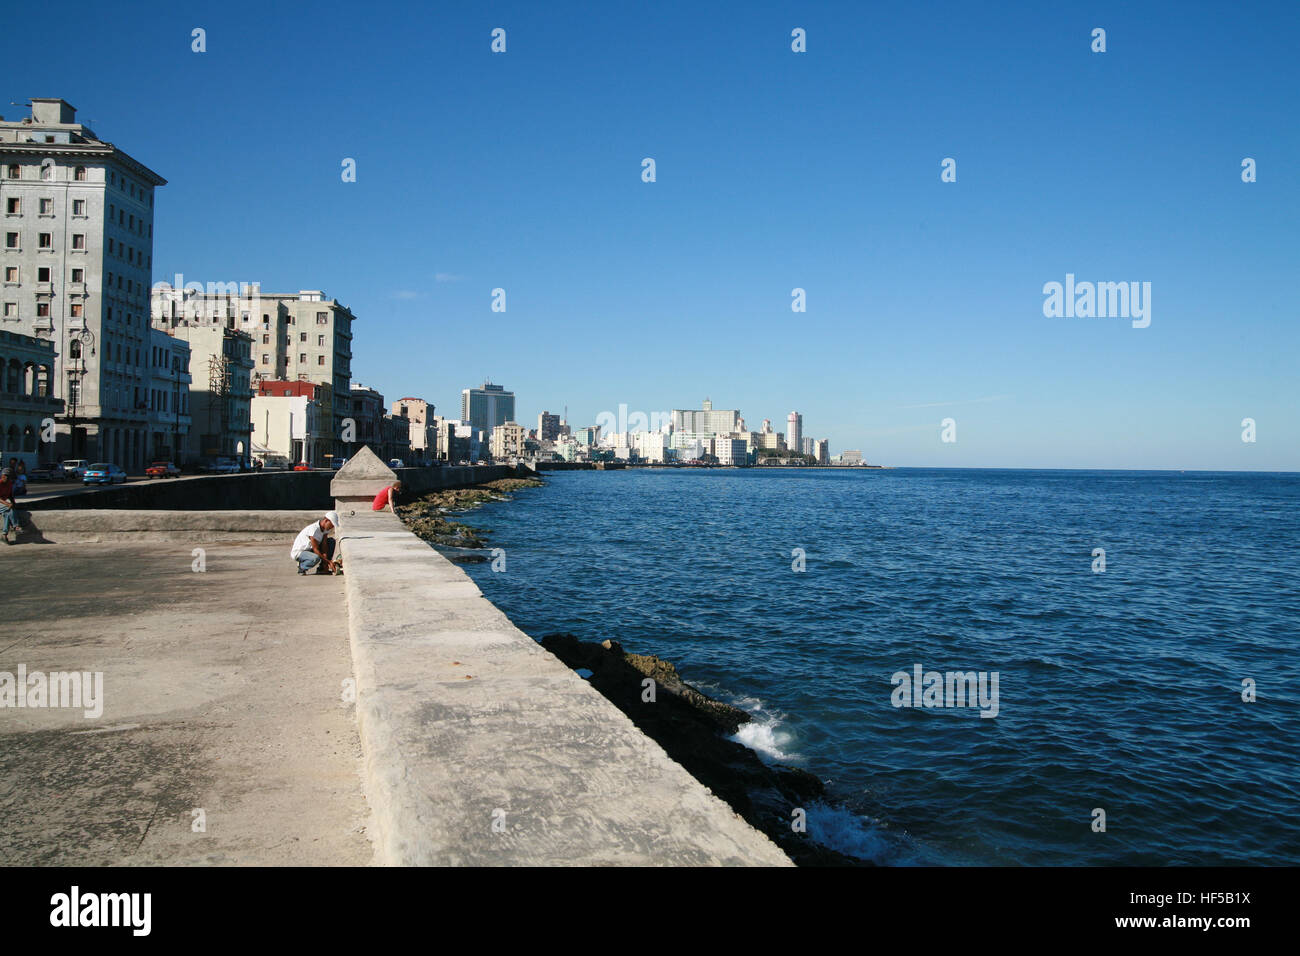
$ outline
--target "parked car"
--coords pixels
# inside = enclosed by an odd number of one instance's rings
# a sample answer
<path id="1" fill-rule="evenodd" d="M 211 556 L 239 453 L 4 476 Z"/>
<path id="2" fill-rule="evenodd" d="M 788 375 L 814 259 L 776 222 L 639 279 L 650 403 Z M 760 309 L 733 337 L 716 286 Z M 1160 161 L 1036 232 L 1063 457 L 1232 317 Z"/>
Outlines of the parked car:
<path id="1" fill-rule="evenodd" d="M 334 470 L 339 470 L 345 465 L 348 459 L 344 457 L 336 457 L 332 459 L 331 466 Z"/>
<path id="2" fill-rule="evenodd" d="M 401 459 L 397 458 L 391 458 L 388 463 L 391 468 L 403 468 L 406 466 Z"/>
<path id="3" fill-rule="evenodd" d="M 66 481 L 67 474 L 62 463 L 54 462 L 36 466 L 29 475 L 29 481 Z"/>
<path id="4" fill-rule="evenodd" d="M 288 458 L 280 455 L 268 454 L 263 457 L 262 462 L 262 470 L 289 470 L 291 467 L 291 463 Z"/>
<path id="5" fill-rule="evenodd" d="M 83 478 L 89 464 L 86 460 L 75 459 L 73 460 L 65 460 L 62 464 L 66 478 L 73 480 L 78 480 Z"/>
<path id="6" fill-rule="evenodd" d="M 240 472 L 240 466 L 236 459 L 229 457 L 217 457 L 213 463 L 211 468 L 212 472 L 219 474 L 234 474 Z"/>
<path id="7" fill-rule="evenodd" d="M 127 477 L 123 469 L 113 463 L 96 463 L 90 465 L 85 471 L 83 477 L 83 485 L 93 484 L 125 483 Z"/>
<path id="8" fill-rule="evenodd" d="M 304 462 L 299 462 L 298 464 L 294 465 L 293 470 L 296 471 L 307 471 L 311 470 L 311 466 Z"/>
<path id="9" fill-rule="evenodd" d="M 156 477 L 161 478 L 177 478 L 181 476 L 181 471 L 176 465 L 169 461 L 159 460 L 152 463 L 146 470 L 146 474 L 147 478 L 151 479 Z"/>

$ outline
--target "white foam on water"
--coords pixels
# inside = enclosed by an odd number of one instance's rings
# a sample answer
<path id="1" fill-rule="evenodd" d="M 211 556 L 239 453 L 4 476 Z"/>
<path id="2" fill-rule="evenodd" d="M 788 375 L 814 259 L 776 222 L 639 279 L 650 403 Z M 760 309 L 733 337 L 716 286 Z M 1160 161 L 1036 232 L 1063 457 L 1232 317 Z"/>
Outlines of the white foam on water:
<path id="1" fill-rule="evenodd" d="M 730 738 L 774 760 L 783 761 L 792 759 L 795 755 L 787 753 L 785 749 L 794 739 L 792 734 L 779 729 L 779 721 L 774 720 L 764 722 L 755 720 L 741 725 L 737 733 Z"/>
<path id="2" fill-rule="evenodd" d="M 808 836 L 818 843 L 847 855 L 881 865 L 906 865 L 919 863 L 916 852 L 905 839 L 882 829 L 867 819 L 844 807 L 819 802 L 806 807 Z"/>

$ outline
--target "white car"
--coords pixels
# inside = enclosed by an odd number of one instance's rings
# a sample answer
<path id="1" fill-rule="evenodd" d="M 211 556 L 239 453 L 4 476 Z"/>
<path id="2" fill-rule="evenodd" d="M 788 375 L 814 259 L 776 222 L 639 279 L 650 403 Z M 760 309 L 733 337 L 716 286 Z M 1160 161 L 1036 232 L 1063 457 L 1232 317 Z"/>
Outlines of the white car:
<path id="1" fill-rule="evenodd" d="M 397 458 L 391 458 L 388 463 L 391 468 L 404 468 L 405 466 L 401 459 Z"/>
<path id="2" fill-rule="evenodd" d="M 72 480 L 80 480 L 84 478 L 85 473 L 89 467 L 89 463 L 87 460 L 75 459 L 62 462 L 65 477 Z"/>

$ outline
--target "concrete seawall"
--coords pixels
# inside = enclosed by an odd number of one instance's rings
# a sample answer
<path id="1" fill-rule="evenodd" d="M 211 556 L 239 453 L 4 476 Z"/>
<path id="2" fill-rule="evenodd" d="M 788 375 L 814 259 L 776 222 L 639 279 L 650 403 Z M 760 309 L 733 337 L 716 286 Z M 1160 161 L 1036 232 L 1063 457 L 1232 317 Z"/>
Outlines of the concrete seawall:
<path id="1" fill-rule="evenodd" d="M 595 689 L 511 623 L 462 572 L 384 512 L 342 517 L 341 539 L 367 795 L 374 815 L 372 830 L 378 863 L 398 865 L 791 865 L 784 853 L 684 770 Z"/>
<path id="2" fill-rule="evenodd" d="M 277 472 L 217 475 L 135 482 L 116 486 L 105 486 L 85 493 L 19 502 L 21 511 L 131 509 L 178 511 L 251 511 L 319 509 L 323 512 L 333 507 L 335 499 L 329 488 L 337 473 L 327 471 Z M 437 490 L 471 485 L 532 472 L 506 465 L 432 467 L 395 470 L 409 495 L 420 495 Z"/>

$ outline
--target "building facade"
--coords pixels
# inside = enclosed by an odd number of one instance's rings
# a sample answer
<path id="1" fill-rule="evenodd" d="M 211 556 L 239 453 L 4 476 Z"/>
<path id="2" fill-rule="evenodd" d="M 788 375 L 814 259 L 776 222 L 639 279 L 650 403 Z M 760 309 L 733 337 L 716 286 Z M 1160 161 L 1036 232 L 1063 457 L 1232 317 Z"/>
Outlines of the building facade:
<path id="1" fill-rule="evenodd" d="M 190 398 L 191 427 L 185 451 L 188 461 L 206 460 L 218 457 L 233 457 L 246 462 L 251 460 L 251 376 L 253 365 L 251 354 L 251 336 L 216 321 L 214 316 L 214 323 L 206 325 L 181 324 L 171 330 L 171 334 L 189 344 L 191 373 Z"/>
<path id="2" fill-rule="evenodd" d="M 522 425 L 512 421 L 508 421 L 492 428 L 490 450 L 493 458 L 499 461 L 524 455 L 527 436 L 527 429 Z"/>
<path id="3" fill-rule="evenodd" d="M 188 342 L 163 329 L 150 327 L 149 363 L 150 375 L 148 401 L 149 461 L 167 460 L 179 465 L 188 464 L 183 451 L 187 447 L 192 420 L 189 408 L 192 377 L 190 370 L 191 350 Z"/>
<path id="4" fill-rule="evenodd" d="M 4 218 L 0 268 L 4 276 L 0 303 L 0 329 L 49 340 L 54 344 L 55 361 L 50 395 L 64 402 L 64 412 L 55 419 L 59 456 L 109 460 L 134 473 L 144 469 L 149 451 L 149 291 L 151 280 L 155 189 L 166 180 L 76 120 L 76 109 L 60 98 L 33 98 L 30 116 L 10 123 L 0 118 L 0 215 Z"/>
<path id="5" fill-rule="evenodd" d="M 706 397 L 700 410 L 686 410 L 674 409 L 671 413 L 673 432 L 684 432 L 710 436 L 720 434 L 727 435 L 739 430 L 742 419 L 738 410 L 714 410 L 711 400 Z"/>
<path id="6" fill-rule="evenodd" d="M 475 429 L 490 436 L 498 425 L 515 421 L 515 395 L 501 386 L 485 382 L 481 387 L 462 389 L 462 400 L 461 419 Z"/>
<path id="7" fill-rule="evenodd" d="M 7 464 L 10 458 L 20 458 L 29 468 L 56 460 L 57 449 L 55 442 L 41 439 L 51 436 L 50 422 L 56 423 L 63 412 L 63 403 L 51 394 L 56 359 L 53 343 L 46 339 L 0 329 L 0 462 Z"/>
<path id="8" fill-rule="evenodd" d="M 438 457 L 437 430 L 434 424 L 435 414 L 435 406 L 422 399 L 411 397 L 403 397 L 392 404 L 392 416 L 406 419 L 408 426 L 410 455 L 421 462 L 430 461 Z"/>

